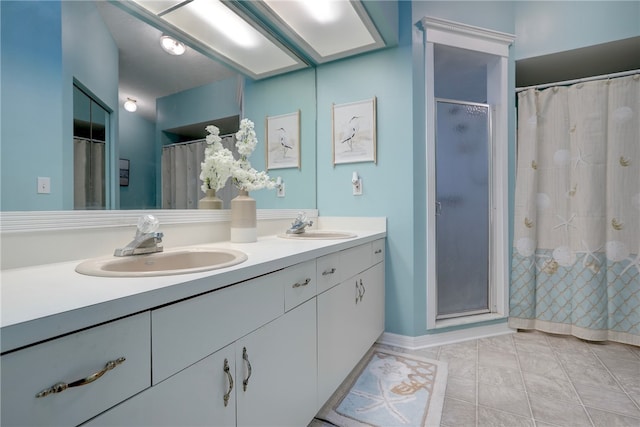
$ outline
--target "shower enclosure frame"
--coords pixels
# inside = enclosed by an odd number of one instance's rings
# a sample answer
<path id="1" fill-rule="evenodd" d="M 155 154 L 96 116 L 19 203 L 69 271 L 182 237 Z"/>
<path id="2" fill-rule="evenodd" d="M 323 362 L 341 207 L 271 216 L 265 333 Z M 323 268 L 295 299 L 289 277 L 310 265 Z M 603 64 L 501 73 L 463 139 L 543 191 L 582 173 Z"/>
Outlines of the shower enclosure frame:
<path id="1" fill-rule="evenodd" d="M 513 35 L 432 17 L 423 17 L 416 26 L 423 31 L 424 64 L 425 162 L 425 198 L 426 234 L 425 238 L 426 256 L 425 276 L 426 298 L 426 329 L 431 330 L 490 321 L 506 320 L 509 308 L 509 196 L 509 146 L 509 113 L 513 108 L 508 101 L 513 89 L 509 92 L 509 70 L 514 64 L 509 65 L 509 47 L 514 41 Z M 486 63 L 486 104 L 490 105 L 493 118 L 493 151 L 490 156 L 493 203 L 491 207 L 490 217 L 493 225 L 490 229 L 491 246 L 489 256 L 492 274 L 490 282 L 494 303 L 490 308 L 490 312 L 448 319 L 437 319 L 436 243 L 435 238 L 436 227 L 435 122 L 435 62 L 434 47 L 438 44 L 485 54 L 491 60 Z"/>
<path id="2" fill-rule="evenodd" d="M 486 108 L 487 114 L 487 133 L 486 137 L 487 159 L 487 175 L 488 183 L 487 200 L 488 208 L 486 225 L 488 230 L 487 243 L 487 254 L 493 254 L 493 213 L 495 204 L 493 194 L 495 189 L 494 182 L 493 161 L 494 145 L 495 141 L 493 137 L 493 121 L 494 113 L 490 104 L 435 97 L 434 100 L 435 106 L 438 102 L 468 106 L 473 106 Z M 494 273 L 494 267 L 489 258 L 487 260 L 487 275 L 486 279 L 487 293 L 487 309 L 466 310 L 453 313 L 440 314 L 440 307 L 436 305 L 436 321 L 463 317 L 495 312 L 497 311 L 495 296 L 496 293 L 492 286 Z M 436 126 L 434 148 L 437 159 L 438 132 L 437 130 L 438 110 L 436 106 L 434 110 Z M 438 194 L 437 179 L 436 177 L 436 217 L 441 216 L 441 203 L 437 198 Z M 437 262 L 434 267 L 436 272 L 436 277 L 439 278 L 438 271 L 438 267 Z M 438 288 L 436 285 L 436 300 L 439 298 L 438 292 Z M 435 239 L 437 244 L 438 238 L 436 233 Z M 435 165 L 437 175 L 438 164 Z M 437 217 L 436 219 L 436 231 L 437 229 Z M 435 285 L 439 282 L 438 278 Z"/>

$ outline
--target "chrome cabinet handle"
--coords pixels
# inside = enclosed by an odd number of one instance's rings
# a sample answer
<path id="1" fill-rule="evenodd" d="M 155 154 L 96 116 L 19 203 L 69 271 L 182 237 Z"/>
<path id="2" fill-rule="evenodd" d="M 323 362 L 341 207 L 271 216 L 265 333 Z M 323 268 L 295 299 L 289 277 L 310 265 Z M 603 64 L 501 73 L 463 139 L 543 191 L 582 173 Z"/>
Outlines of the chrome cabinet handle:
<path id="1" fill-rule="evenodd" d="M 246 348 L 247 347 L 243 347 L 243 359 L 247 364 L 248 369 L 248 373 L 247 377 L 243 380 L 243 391 L 245 391 L 246 392 L 249 380 L 252 374 L 252 369 L 251 364 L 249 360 L 248 355 Z"/>
<path id="2" fill-rule="evenodd" d="M 337 268 L 333 268 L 325 270 L 322 274 L 324 276 L 329 275 L 335 273 L 336 269 Z"/>
<path id="3" fill-rule="evenodd" d="M 377 249 L 374 253 L 374 254 L 378 254 L 382 253 L 382 249 Z"/>
<path id="4" fill-rule="evenodd" d="M 225 374 L 226 373 L 229 383 L 229 387 L 228 392 L 224 394 L 223 398 L 225 407 L 228 405 L 231 393 L 233 389 L 233 384 L 234 384 L 229 365 L 228 361 L 225 357 L 224 362 L 223 370 Z"/>
<path id="5" fill-rule="evenodd" d="M 39 398 L 47 396 L 51 394 L 59 393 L 69 388 L 83 386 L 92 383 L 104 375 L 108 371 L 113 369 L 124 362 L 127 358 L 121 357 L 115 360 L 108 361 L 103 369 L 88 376 L 82 379 L 69 383 L 60 382 L 36 394 L 36 398 Z"/>
<path id="6" fill-rule="evenodd" d="M 360 281 L 360 286 L 362 290 L 362 293 L 360 295 L 360 301 L 362 301 L 362 299 L 364 296 L 366 292 L 366 289 L 363 283 L 361 278 Z"/>
<path id="7" fill-rule="evenodd" d="M 357 304 L 359 300 L 359 297 L 361 300 L 359 285 L 358 286 L 358 282 L 356 279 L 355 286 L 356 292 L 355 303 Z"/>
<path id="8" fill-rule="evenodd" d="M 307 278 L 302 282 L 298 282 L 296 283 L 291 287 L 296 288 L 306 286 L 311 282 L 311 278 Z"/>

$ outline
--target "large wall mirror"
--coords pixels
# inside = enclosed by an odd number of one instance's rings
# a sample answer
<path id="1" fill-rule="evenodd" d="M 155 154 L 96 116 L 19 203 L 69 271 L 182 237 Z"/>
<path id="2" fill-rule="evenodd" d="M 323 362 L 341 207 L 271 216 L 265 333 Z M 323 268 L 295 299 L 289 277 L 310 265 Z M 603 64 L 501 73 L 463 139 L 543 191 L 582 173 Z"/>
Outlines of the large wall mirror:
<path id="1" fill-rule="evenodd" d="M 265 117 L 297 110 L 302 111 L 303 167 L 299 170 L 285 170 L 277 174 L 291 179 L 288 190 L 292 197 L 285 202 L 266 196 L 259 200 L 261 208 L 306 206 L 315 208 L 315 71 L 311 68 L 284 75 L 256 81 L 246 78 L 230 67 L 190 48 L 181 56 L 168 55 L 160 46 L 161 31 L 110 1 L 1 1 L 2 56 L 2 185 L 0 210 L 5 211 L 38 211 L 102 209 L 196 208 L 197 204 L 174 206 L 162 205 L 162 146 L 187 143 L 204 138 L 206 124 L 216 124 L 224 135 L 235 133 L 243 112 L 255 122 L 259 139 L 263 144 Z M 269 106 L 271 86 L 281 89 L 290 81 L 296 86 L 293 93 L 306 93 L 301 104 L 288 97 L 289 105 Z M 50 178 L 50 194 L 37 193 L 37 177 Z M 254 153 L 254 167 L 264 169 L 264 146 Z M 304 188 L 305 197 L 296 201 L 293 178 Z M 129 97 L 137 105 L 135 113 L 125 110 L 123 104 Z M 120 165 L 128 165 L 127 171 L 120 171 Z M 200 181 L 188 183 L 191 187 L 200 185 Z M 126 172 L 126 180 L 119 179 Z"/>

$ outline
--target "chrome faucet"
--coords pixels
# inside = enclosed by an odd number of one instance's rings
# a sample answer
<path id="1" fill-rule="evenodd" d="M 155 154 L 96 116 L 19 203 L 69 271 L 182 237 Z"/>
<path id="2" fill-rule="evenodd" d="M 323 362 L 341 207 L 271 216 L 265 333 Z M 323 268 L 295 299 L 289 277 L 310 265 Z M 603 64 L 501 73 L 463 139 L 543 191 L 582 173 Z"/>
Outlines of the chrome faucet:
<path id="1" fill-rule="evenodd" d="M 313 221 L 307 219 L 305 212 L 299 212 L 297 217 L 292 223 L 290 228 L 286 232 L 286 234 L 300 234 L 305 232 L 306 227 L 312 227 Z"/>
<path id="2" fill-rule="evenodd" d="M 153 253 L 163 251 L 162 241 L 163 233 L 156 231 L 159 225 L 159 221 L 152 215 L 143 215 L 138 221 L 137 229 L 135 237 L 131 242 L 124 247 L 116 249 L 113 256 L 120 257 Z"/>

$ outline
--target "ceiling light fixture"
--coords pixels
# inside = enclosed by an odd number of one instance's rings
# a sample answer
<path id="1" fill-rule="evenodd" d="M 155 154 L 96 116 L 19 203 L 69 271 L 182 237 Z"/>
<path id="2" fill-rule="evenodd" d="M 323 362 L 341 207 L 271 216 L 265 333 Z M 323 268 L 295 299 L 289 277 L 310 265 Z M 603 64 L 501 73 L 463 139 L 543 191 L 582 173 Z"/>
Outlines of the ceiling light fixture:
<path id="1" fill-rule="evenodd" d="M 181 42 L 176 40 L 170 36 L 166 35 L 162 35 L 160 39 L 161 45 L 164 51 L 172 55 L 177 55 L 175 56 L 181 55 L 185 53 L 186 49 L 185 45 Z"/>
<path id="2" fill-rule="evenodd" d="M 130 112 L 135 112 L 137 109 L 137 102 L 136 100 L 131 98 L 127 98 L 127 99 L 124 103 L 124 109 Z"/>

